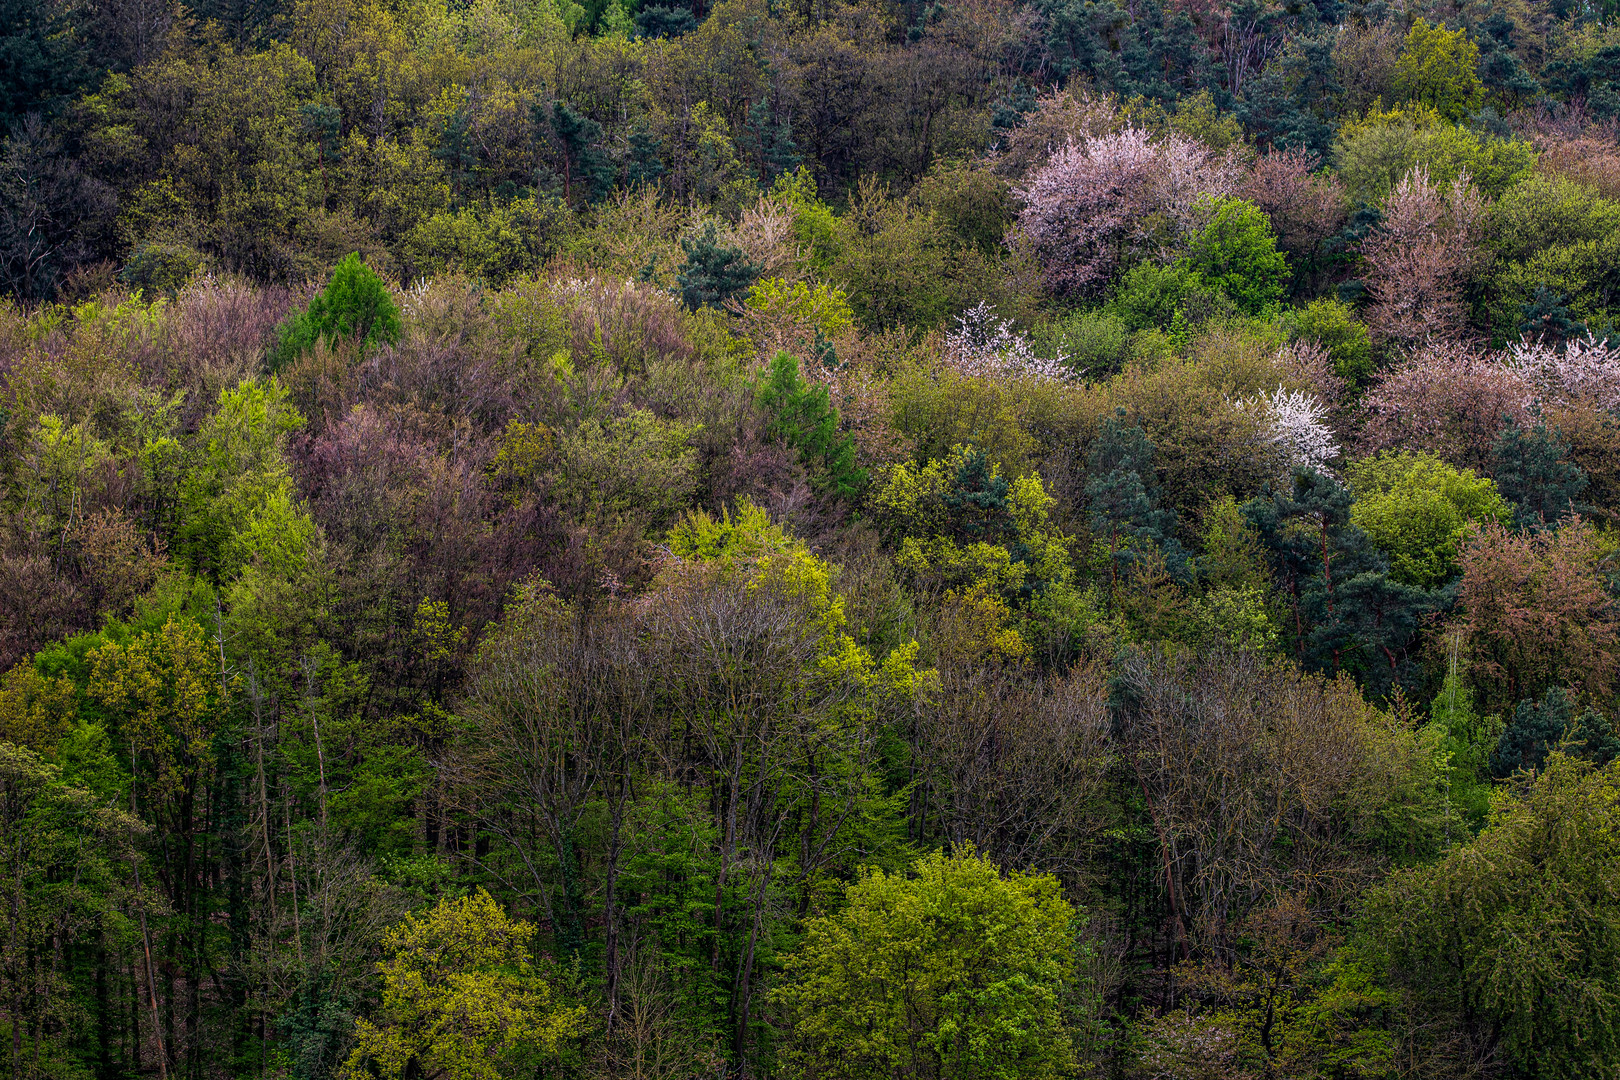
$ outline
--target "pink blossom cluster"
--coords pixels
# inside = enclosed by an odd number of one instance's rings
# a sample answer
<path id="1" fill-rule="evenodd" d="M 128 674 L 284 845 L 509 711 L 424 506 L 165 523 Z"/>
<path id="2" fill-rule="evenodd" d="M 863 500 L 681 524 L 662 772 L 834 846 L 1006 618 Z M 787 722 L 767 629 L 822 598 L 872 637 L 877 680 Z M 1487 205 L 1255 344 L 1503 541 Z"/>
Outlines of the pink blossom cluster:
<path id="1" fill-rule="evenodd" d="M 1507 419 L 1522 424 L 1528 422 L 1536 391 L 1522 369 L 1498 355 L 1480 351 L 1460 342 L 1445 340 L 1428 342 L 1366 394 L 1363 440 L 1365 450 L 1410 449 L 1429 451 L 1454 464 L 1480 470 L 1487 467 L 1495 438 Z"/>
<path id="2" fill-rule="evenodd" d="M 1218 155 L 1199 144 L 1174 135 L 1158 138 L 1129 126 L 1120 131 L 1088 136 L 1064 144 L 1018 193 L 1025 205 L 1012 239 L 1032 252 L 1040 265 L 1048 288 L 1057 293 L 1085 294 L 1099 292 L 1111 278 L 1123 255 L 1136 250 L 1151 251 L 1201 225 L 1200 198 L 1233 193 L 1242 177 L 1242 168 L 1231 155 Z"/>

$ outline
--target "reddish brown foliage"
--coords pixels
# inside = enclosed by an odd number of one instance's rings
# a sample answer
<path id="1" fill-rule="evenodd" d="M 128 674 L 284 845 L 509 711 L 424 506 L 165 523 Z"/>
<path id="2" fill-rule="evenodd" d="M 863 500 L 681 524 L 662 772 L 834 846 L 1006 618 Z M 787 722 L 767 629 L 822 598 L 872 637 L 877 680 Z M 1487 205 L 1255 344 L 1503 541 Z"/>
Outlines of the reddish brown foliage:
<path id="1" fill-rule="evenodd" d="M 1620 148 L 1613 141 L 1588 138 L 1565 139 L 1559 138 L 1543 138 L 1536 141 L 1541 154 L 1536 167 L 1548 176 L 1560 176 L 1595 189 L 1605 198 L 1620 198 Z"/>
<path id="2" fill-rule="evenodd" d="M 1318 163 L 1315 156 L 1302 149 L 1269 152 L 1260 157 L 1237 194 L 1255 204 L 1266 213 L 1277 236 L 1279 247 L 1293 259 L 1308 259 L 1315 255 L 1323 242 L 1341 229 L 1347 216 L 1348 206 L 1342 184 L 1334 177 L 1312 171 Z"/>
<path id="3" fill-rule="evenodd" d="M 1574 519 L 1557 530 L 1539 533 L 1516 532 L 1494 523 L 1475 528 L 1463 548 L 1461 597 L 1475 680 L 1486 692 L 1483 708 L 1503 708 L 1552 686 L 1577 687 L 1595 695 L 1607 694 L 1613 686 L 1619 647 L 1614 605 L 1598 573 L 1599 552 L 1595 532 L 1589 524 Z"/>
<path id="4" fill-rule="evenodd" d="M 1367 324 L 1376 338 L 1408 343 L 1462 336 L 1466 313 L 1462 300 L 1462 288 L 1482 259 L 1479 238 L 1484 203 L 1465 174 L 1446 190 L 1435 186 L 1421 166 L 1402 179 L 1384 202 L 1382 223 L 1360 246 L 1367 269 L 1365 278 L 1372 302 L 1367 311 Z"/>
<path id="5" fill-rule="evenodd" d="M 186 390 L 185 419 L 189 427 L 218 401 L 220 390 L 236 386 L 241 380 L 258 374 L 265 352 L 273 340 L 276 326 L 293 302 L 289 291 L 282 288 L 255 288 L 209 279 L 184 291 L 177 299 L 165 327 L 164 342 L 169 358 L 168 382 L 173 388 Z"/>
<path id="6" fill-rule="evenodd" d="M 1452 341 L 1428 345 L 1394 370 L 1364 398 L 1367 414 L 1362 441 L 1368 453 L 1388 449 L 1417 449 L 1429 451 L 1455 464 L 1482 471 L 1488 463 L 1491 447 L 1507 417 L 1522 425 L 1528 421 L 1533 389 L 1520 372 L 1491 357 Z"/>

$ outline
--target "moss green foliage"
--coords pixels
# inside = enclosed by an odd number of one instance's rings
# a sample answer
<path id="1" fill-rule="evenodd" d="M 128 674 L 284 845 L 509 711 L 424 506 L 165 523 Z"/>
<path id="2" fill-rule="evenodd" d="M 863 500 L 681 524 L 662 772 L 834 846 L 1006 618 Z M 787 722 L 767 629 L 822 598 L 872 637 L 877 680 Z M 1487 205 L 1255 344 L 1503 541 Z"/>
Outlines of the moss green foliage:
<path id="1" fill-rule="evenodd" d="M 1353 309 L 1336 298 L 1322 297 L 1313 300 L 1303 307 L 1286 310 L 1279 318 L 1280 326 L 1295 340 L 1314 341 L 1326 348 L 1333 362 L 1335 373 L 1352 386 L 1365 386 L 1371 379 L 1375 371 L 1374 349 L 1366 326 L 1357 319 Z"/>
<path id="2" fill-rule="evenodd" d="M 1422 166 L 1436 185 L 1449 185 L 1464 174 L 1487 196 L 1498 197 L 1531 174 L 1537 155 L 1531 144 L 1522 140 L 1485 134 L 1446 120 L 1431 108 L 1416 105 L 1373 112 L 1341 128 L 1333 148 L 1334 163 L 1352 199 L 1376 204 L 1414 167 Z"/>
<path id="3" fill-rule="evenodd" d="M 1479 50 L 1463 28 L 1450 29 L 1430 23 L 1421 17 L 1414 21 L 1407 35 L 1394 69 L 1394 90 L 1399 97 L 1432 109 L 1450 121 L 1459 121 L 1470 115 L 1479 105 L 1483 88 L 1478 72 Z"/>
<path id="4" fill-rule="evenodd" d="M 1176 325 L 1178 316 L 1182 317 L 1181 326 L 1185 328 L 1185 306 L 1189 300 L 1212 291 L 1212 286 L 1187 260 L 1167 266 L 1145 261 L 1122 275 L 1106 310 L 1130 330 L 1169 329 Z"/>
<path id="5" fill-rule="evenodd" d="M 1070 365 L 1076 372 L 1092 378 L 1104 377 L 1118 371 L 1131 356 L 1131 329 L 1122 317 L 1107 309 L 1098 309 L 1080 311 L 1041 326 L 1035 335 L 1036 345 L 1046 356 L 1060 352 L 1068 357 Z"/>
<path id="6" fill-rule="evenodd" d="M 1390 559 L 1392 575 L 1400 582 L 1431 589 L 1454 577 L 1459 570 L 1457 556 L 1469 525 L 1491 521 L 1505 523 L 1512 518 L 1512 508 L 1497 490 L 1492 480 L 1451 466 L 1432 455 L 1401 451 L 1385 453 L 1353 464 L 1347 474 L 1355 498 L 1350 517 L 1352 523 L 1367 532 Z"/>
<path id="7" fill-rule="evenodd" d="M 1420 1006 L 1442 1016 L 1467 1016 L 1470 1027 L 1499 1037 L 1504 1060 L 1529 1075 L 1547 1078 L 1608 1075 L 1620 1067 L 1620 1041 L 1607 1017 L 1620 1001 L 1614 903 L 1620 892 L 1620 855 L 1615 846 L 1616 807 L 1620 805 L 1620 764 L 1600 768 L 1555 752 L 1540 772 L 1500 799 L 1480 837 L 1434 866 L 1403 872 L 1378 891 L 1369 911 L 1369 926 L 1388 952 L 1399 978 L 1417 995 Z"/>
<path id="8" fill-rule="evenodd" d="M 779 999 L 791 1018 L 797 1064 L 810 1075 L 866 1080 L 913 1073 L 984 1078 L 1058 1077 L 1069 1067 L 1070 1047 L 1064 1012 L 1076 966 L 1075 915 L 1051 876 L 1003 873 L 968 847 L 919 859 L 909 874 L 871 871 L 847 887 L 841 912 L 808 922 L 804 946 L 791 961 Z"/>

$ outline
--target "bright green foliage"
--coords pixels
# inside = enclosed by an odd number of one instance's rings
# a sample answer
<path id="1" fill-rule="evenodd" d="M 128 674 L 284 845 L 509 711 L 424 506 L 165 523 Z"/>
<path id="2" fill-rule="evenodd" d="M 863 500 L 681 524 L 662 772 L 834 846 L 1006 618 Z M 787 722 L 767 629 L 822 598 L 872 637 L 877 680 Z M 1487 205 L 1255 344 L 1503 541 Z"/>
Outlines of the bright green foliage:
<path id="1" fill-rule="evenodd" d="M 1486 239 L 1499 261 L 1490 276 L 1490 320 L 1493 331 L 1503 340 L 1516 340 L 1539 298 L 1555 297 L 1567 316 L 1597 328 L 1611 320 L 1615 311 L 1612 269 L 1620 259 L 1620 202 L 1601 196 L 1597 191 L 1564 177 L 1536 175 L 1513 187 L 1490 207 Z"/>
<path id="2" fill-rule="evenodd" d="M 1366 326 L 1357 318 L 1353 309 L 1338 299 L 1324 297 L 1313 300 L 1304 307 L 1286 311 L 1279 320 L 1281 327 L 1295 340 L 1316 341 L 1326 348 L 1333 362 L 1336 373 L 1354 387 L 1366 386 L 1376 370 L 1373 349 Z"/>
<path id="3" fill-rule="evenodd" d="M 306 311 L 293 313 L 281 326 L 271 366 L 277 367 L 311 348 L 320 340 L 332 345 L 341 340 L 355 341 L 363 348 L 396 341 L 401 329 L 399 310 L 382 279 L 361 260 L 358 253 L 352 253 L 337 264 L 325 289 L 312 299 Z"/>
<path id="4" fill-rule="evenodd" d="M 299 503 L 285 457 L 288 435 L 302 426 L 305 420 L 288 401 L 286 391 L 274 377 L 263 382 L 250 380 L 220 393 L 218 410 L 204 421 L 197 434 L 190 465 L 180 485 L 180 519 L 175 550 L 194 570 L 219 583 L 231 582 L 250 564 L 286 576 L 304 567 L 307 550 L 317 534 L 313 523 Z"/>
<path id="5" fill-rule="evenodd" d="M 908 574 L 962 588 L 978 585 L 1010 598 L 1071 584 L 1073 573 L 1062 535 L 1050 525 L 1048 515 L 1054 501 L 1045 491 L 1038 475 L 1008 481 L 981 450 L 957 445 L 948 456 L 919 467 L 903 464 L 894 467 L 873 493 L 870 502 L 873 515 L 898 540 L 897 567 Z"/>
<path id="6" fill-rule="evenodd" d="M 848 434 L 840 434 L 838 412 L 831 404 L 826 386 L 800 379 L 797 359 L 785 351 L 776 353 L 769 374 L 756 391 L 756 402 L 771 419 L 767 433 L 799 451 L 800 459 L 813 472 L 818 484 L 842 498 L 852 498 L 865 484 L 867 471 L 857 466 L 853 438 Z"/>
<path id="7" fill-rule="evenodd" d="M 1407 35 L 1394 71 L 1395 89 L 1403 100 L 1413 101 L 1433 109 L 1450 121 L 1460 121 L 1477 109 L 1482 93 L 1482 85 L 1478 73 L 1479 50 L 1464 29 L 1449 30 L 1419 17 L 1413 24 Z"/>
<path id="8" fill-rule="evenodd" d="M 1389 557 L 1391 576 L 1400 582 L 1425 588 L 1436 588 L 1458 572 L 1457 558 L 1463 536 L 1470 522 L 1498 521 L 1505 524 L 1512 517 L 1512 507 L 1498 492 L 1493 480 L 1456 468 L 1427 453 L 1392 451 L 1352 464 L 1347 474 L 1355 498 L 1350 517 L 1351 523 L 1365 531 Z"/>
<path id="9" fill-rule="evenodd" d="M 24 661 L 0 677 L 0 742 L 7 742 L 50 756 L 74 716 L 74 688 L 66 678 L 44 676 L 32 662 Z"/>
<path id="10" fill-rule="evenodd" d="M 1396 974 L 1428 1006 L 1497 1039 L 1505 1064 L 1536 1080 L 1620 1077 L 1620 946 L 1620 763 L 1599 768 L 1555 752 L 1538 775 L 1505 794 L 1493 809 L 1488 827 L 1470 846 L 1457 850 L 1437 865 L 1402 872 L 1376 891 L 1368 912 L 1368 926 L 1389 954 Z"/>
<path id="11" fill-rule="evenodd" d="M 414 273 L 426 277 L 457 270 L 497 287 L 520 273 L 535 271 L 568 224 L 561 204 L 526 197 L 503 205 L 477 206 L 439 212 L 419 222 L 404 242 L 404 252 Z"/>
<path id="12" fill-rule="evenodd" d="M 1200 293 L 1210 291 L 1211 285 L 1184 259 L 1168 267 L 1149 261 L 1139 263 L 1121 278 L 1108 305 L 1109 313 L 1116 315 L 1130 330 L 1169 329 L 1188 300 Z"/>
<path id="13" fill-rule="evenodd" d="M 213 767 L 214 741 L 224 714 L 218 662 L 211 656 L 202 628 L 190 618 L 171 616 L 159 632 L 146 631 L 124 642 L 108 641 L 88 655 L 93 666 L 88 688 L 89 696 L 101 705 L 112 722 L 111 733 L 121 747 L 136 755 L 140 791 L 158 805 L 183 797 Z"/>
<path id="14" fill-rule="evenodd" d="M 1490 808 L 1489 759 L 1497 741 L 1496 729 L 1500 726 L 1496 718 L 1481 718 L 1474 707 L 1472 691 L 1466 684 L 1454 652 L 1444 681 L 1430 708 L 1431 724 L 1438 729 L 1440 750 L 1449 756 L 1448 796 L 1473 831 L 1483 826 Z"/>
<path id="15" fill-rule="evenodd" d="M 789 283 L 778 277 L 757 281 L 750 290 L 744 305 L 749 309 L 769 315 L 784 316 L 808 327 L 828 339 L 853 328 L 853 313 L 844 290 L 823 283 L 811 284 L 801 281 Z"/>
<path id="16" fill-rule="evenodd" d="M 819 272 L 825 273 L 842 252 L 839 219 L 832 209 L 819 199 L 816 183 L 810 170 L 802 165 L 794 172 L 782 174 L 776 178 L 772 190 L 773 196 L 783 201 L 792 209 L 795 240 L 802 248 L 809 263 Z"/>
<path id="17" fill-rule="evenodd" d="M 339 1075 L 354 1080 L 374 1075 L 390 1080 L 422 1076 L 456 1080 L 495 1080 L 516 1075 L 530 1075 L 583 1029 L 585 1008 L 561 1006 L 532 963 L 534 925 L 511 919 L 487 893 L 481 890 L 470 897 L 442 900 L 423 916 L 412 915 L 383 935 L 387 958 L 376 965 L 382 980 L 381 999 L 371 1018 L 357 1021 L 355 1048 Z"/>
<path id="18" fill-rule="evenodd" d="M 779 999 L 792 1018 L 792 1038 L 786 1054 L 802 1075 L 838 1080 L 889 1080 L 897 1075 L 955 1080 L 1035 1080 L 1066 1075 L 1071 1056 L 1063 1005 L 1076 960 L 1073 932 L 1075 914 L 1052 876 L 1021 873 L 1005 875 L 969 847 L 920 858 L 910 875 L 869 871 L 846 889 L 843 911 L 809 921 L 803 946 L 789 961 Z"/>
<path id="19" fill-rule="evenodd" d="M 1223 291 L 1245 312 L 1255 315 L 1280 299 L 1285 290 L 1289 275 L 1286 257 L 1276 247 L 1276 237 L 1264 212 L 1251 203 L 1238 199 L 1221 199 L 1210 208 L 1214 211 L 1211 220 L 1189 238 L 1188 266 L 1207 282 Z"/>
<path id="20" fill-rule="evenodd" d="M 1384 111 L 1373 110 L 1360 120 L 1341 126 L 1332 155 L 1347 192 L 1354 201 L 1377 203 L 1416 166 L 1424 166 L 1436 187 L 1445 187 L 1465 173 L 1482 193 L 1495 199 L 1533 171 L 1538 154 L 1527 141 L 1496 138 L 1450 122 L 1432 109 L 1413 106 Z"/>
<path id="21" fill-rule="evenodd" d="M 757 277 L 759 268 L 750 263 L 741 250 L 721 244 L 713 221 L 708 221 L 698 235 L 681 241 L 681 246 L 686 255 L 686 261 L 677 279 L 681 300 L 693 312 L 705 306 L 720 306 L 743 293 Z"/>

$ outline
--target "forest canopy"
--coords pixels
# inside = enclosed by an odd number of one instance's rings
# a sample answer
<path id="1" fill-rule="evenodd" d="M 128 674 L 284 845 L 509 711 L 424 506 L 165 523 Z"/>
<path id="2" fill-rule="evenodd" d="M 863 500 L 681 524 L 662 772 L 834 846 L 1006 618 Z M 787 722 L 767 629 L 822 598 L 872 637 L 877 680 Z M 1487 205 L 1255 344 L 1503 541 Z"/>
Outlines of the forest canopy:
<path id="1" fill-rule="evenodd" d="M 582 0 L 0 0 L 0 1034 L 0 1074 L 19 1080 L 890 1080 L 1567 1080 L 1620 1076 L 1620 336 L 1620 36 L 1607 0 L 1394 5 L 1378 0 Z"/>

